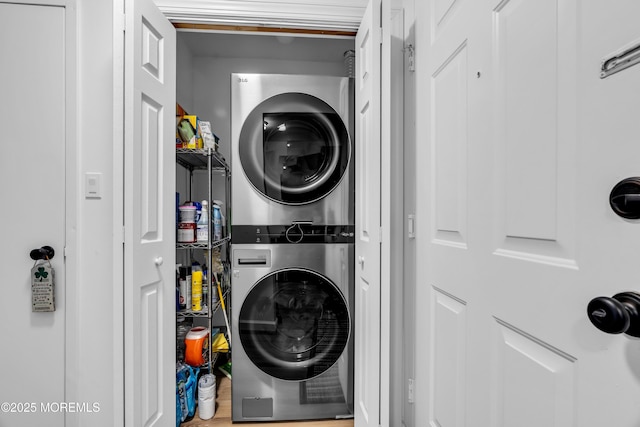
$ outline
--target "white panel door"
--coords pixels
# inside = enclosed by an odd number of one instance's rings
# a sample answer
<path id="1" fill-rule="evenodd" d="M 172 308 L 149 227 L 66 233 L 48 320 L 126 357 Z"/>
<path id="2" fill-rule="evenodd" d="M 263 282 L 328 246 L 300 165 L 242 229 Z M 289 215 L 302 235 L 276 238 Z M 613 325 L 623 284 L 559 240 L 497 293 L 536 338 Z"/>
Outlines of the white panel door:
<path id="1" fill-rule="evenodd" d="M 370 0 L 356 38 L 356 112 L 356 247 L 355 302 L 355 369 L 354 406 L 356 426 L 378 426 L 380 422 L 381 304 L 381 270 L 380 266 L 381 252 L 381 110 L 381 0 Z"/>
<path id="2" fill-rule="evenodd" d="M 175 135 L 176 35 L 174 28 L 150 0 L 126 0 L 125 64 L 125 292 L 125 426 L 175 426 L 175 161 Z"/>
<path id="3" fill-rule="evenodd" d="M 65 426 L 65 411 L 60 411 L 58 404 L 65 401 L 65 274 L 64 251 L 66 238 L 65 219 L 66 194 L 65 189 L 66 152 L 65 127 L 65 8 L 61 7 L 0 3 L 0 56 L 3 60 L 0 70 L 0 144 L 2 151 L 0 158 L 0 197 L 3 214 L 0 222 L 2 281 L 0 336 L 2 343 L 2 362 L 0 366 L 0 426 L 41 425 L 60 427 Z M 55 270 L 55 312 L 32 312 L 31 285 L 31 272 L 34 262 L 29 256 L 30 250 L 45 245 L 52 246 L 56 252 L 50 263 Z"/>
<path id="4" fill-rule="evenodd" d="M 640 290 L 636 274 L 640 249 L 640 222 L 616 217 L 609 205 L 609 192 L 623 178 L 640 176 L 640 145 L 637 140 L 640 109 L 640 65 L 601 80 L 599 67 L 604 56 L 640 39 L 636 18 L 640 13 L 640 2 L 629 0 L 617 2 L 581 2 L 577 0 L 432 0 L 415 6 L 423 27 L 418 29 L 419 91 L 418 123 L 417 174 L 426 191 L 418 195 L 418 211 L 424 227 L 419 229 L 418 250 L 417 325 L 417 351 L 426 358 L 417 368 L 416 425 L 517 427 L 562 426 L 596 427 L 606 425 L 629 427 L 640 425 L 640 341 L 627 335 L 609 335 L 595 328 L 588 319 L 587 306 L 594 297 Z M 595 316 L 612 316 L 604 311 L 591 310 Z"/>

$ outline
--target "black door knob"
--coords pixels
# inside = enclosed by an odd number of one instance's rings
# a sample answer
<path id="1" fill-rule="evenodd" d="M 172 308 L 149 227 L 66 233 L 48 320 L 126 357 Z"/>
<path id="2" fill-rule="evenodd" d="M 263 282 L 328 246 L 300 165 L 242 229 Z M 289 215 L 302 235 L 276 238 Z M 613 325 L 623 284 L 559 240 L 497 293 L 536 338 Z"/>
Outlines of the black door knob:
<path id="1" fill-rule="evenodd" d="M 593 324 L 599 329 L 607 333 L 616 334 L 625 333 L 631 336 L 640 337 L 640 294 L 633 292 L 622 292 L 611 297 L 597 297 L 590 301 L 587 308 L 588 317 Z"/>
<path id="2" fill-rule="evenodd" d="M 37 248 L 30 251 L 30 255 L 31 259 L 36 260 L 50 260 L 54 257 L 55 253 L 54 249 L 50 246 L 42 246 L 41 248 Z"/>
<path id="3" fill-rule="evenodd" d="M 628 219 L 640 219 L 640 177 L 632 177 L 620 181 L 612 190 L 609 197 L 610 205 L 614 212 L 621 217 Z"/>

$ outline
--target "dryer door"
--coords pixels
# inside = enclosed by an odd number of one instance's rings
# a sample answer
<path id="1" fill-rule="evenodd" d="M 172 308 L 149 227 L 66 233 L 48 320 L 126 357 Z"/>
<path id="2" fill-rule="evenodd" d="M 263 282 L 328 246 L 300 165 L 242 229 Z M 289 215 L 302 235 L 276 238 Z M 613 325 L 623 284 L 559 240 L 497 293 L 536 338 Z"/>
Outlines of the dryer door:
<path id="1" fill-rule="evenodd" d="M 350 335 L 351 323 L 347 304 L 340 290 L 325 277 L 309 270 L 295 269 L 286 269 L 271 274 L 263 278 L 252 288 L 242 305 L 239 316 L 239 335 L 243 348 L 251 361 L 260 369 L 269 375 L 283 380 L 300 381 L 311 379 L 323 373 L 335 364 L 345 349 Z"/>
<path id="2" fill-rule="evenodd" d="M 346 172 L 351 152 L 351 147 L 348 132 L 339 114 L 325 102 L 310 95 L 299 93 L 284 93 L 272 97 L 262 102 L 249 114 L 242 127 L 239 144 L 239 156 L 243 171 L 254 188 L 264 196 L 279 203 L 295 205 L 310 203 L 326 196 L 337 186 Z"/>

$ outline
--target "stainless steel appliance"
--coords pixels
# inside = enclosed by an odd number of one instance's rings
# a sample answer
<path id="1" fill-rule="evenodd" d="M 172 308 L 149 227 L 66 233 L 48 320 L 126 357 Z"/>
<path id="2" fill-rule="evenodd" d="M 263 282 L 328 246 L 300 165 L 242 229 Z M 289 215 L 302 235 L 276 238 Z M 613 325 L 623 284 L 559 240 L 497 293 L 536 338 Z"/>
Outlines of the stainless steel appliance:
<path id="1" fill-rule="evenodd" d="M 289 225 L 296 221 L 324 224 L 352 225 L 354 221 L 354 166 L 352 141 L 353 129 L 353 79 L 344 77 L 261 74 L 231 74 L 232 123 L 231 129 L 232 198 L 232 225 Z"/>
<path id="2" fill-rule="evenodd" d="M 295 226 L 245 227 L 235 230 L 240 241 L 254 241 L 257 233 L 266 244 L 232 244 L 233 281 L 232 292 L 233 367 L 232 388 L 232 421 L 302 420 L 353 417 L 353 358 L 354 258 L 353 227 L 331 226 L 293 225 Z"/>

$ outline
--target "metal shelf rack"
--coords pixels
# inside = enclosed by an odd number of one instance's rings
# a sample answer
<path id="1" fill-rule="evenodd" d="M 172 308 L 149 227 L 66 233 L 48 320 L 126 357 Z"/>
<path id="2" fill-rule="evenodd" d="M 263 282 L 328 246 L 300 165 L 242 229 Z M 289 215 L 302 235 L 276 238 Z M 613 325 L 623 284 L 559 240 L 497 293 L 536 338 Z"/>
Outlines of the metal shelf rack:
<path id="1" fill-rule="evenodd" d="M 192 259 L 191 251 L 198 250 L 205 250 L 208 254 L 206 262 L 211 270 L 213 263 L 213 249 L 218 248 L 225 251 L 225 259 L 221 260 L 224 270 L 220 281 L 224 300 L 228 300 L 230 293 L 228 274 L 228 269 L 225 265 L 228 261 L 229 257 L 230 229 L 229 225 L 230 211 L 230 170 L 223 156 L 212 149 L 194 149 L 176 148 L 176 162 L 187 169 L 192 174 L 194 170 L 207 170 L 207 199 L 209 203 L 209 230 L 207 242 L 195 243 L 176 243 L 176 249 L 189 251 L 187 259 Z M 225 177 L 225 223 L 223 229 L 226 233 L 221 240 L 212 240 L 213 226 L 210 216 L 213 212 L 213 172 L 221 172 Z M 188 318 L 206 318 L 209 331 L 213 331 L 213 316 L 221 307 L 212 271 L 210 271 L 206 279 L 209 291 L 206 303 L 206 310 L 194 311 L 188 309 L 176 311 L 176 315 Z M 210 336 L 208 344 L 208 369 L 211 373 L 218 355 L 212 353 L 211 344 L 214 337 Z"/>

